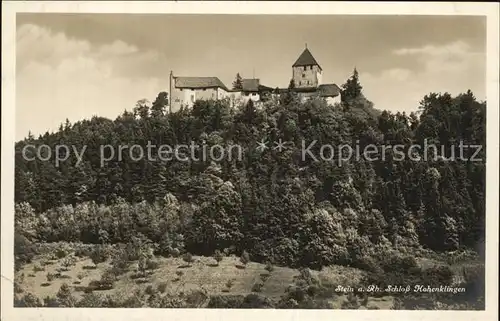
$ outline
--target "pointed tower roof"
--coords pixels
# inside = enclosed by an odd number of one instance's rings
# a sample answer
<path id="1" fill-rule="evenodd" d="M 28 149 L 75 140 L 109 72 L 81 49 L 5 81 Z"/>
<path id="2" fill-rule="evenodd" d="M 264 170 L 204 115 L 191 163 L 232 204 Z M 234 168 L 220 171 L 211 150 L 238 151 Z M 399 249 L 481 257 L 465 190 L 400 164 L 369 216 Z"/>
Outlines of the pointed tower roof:
<path id="1" fill-rule="evenodd" d="M 321 66 L 320 66 L 311 53 L 307 47 L 305 49 L 294 64 L 293 63 L 292 67 L 303 66 L 312 65 L 316 65 L 322 70 Z"/>

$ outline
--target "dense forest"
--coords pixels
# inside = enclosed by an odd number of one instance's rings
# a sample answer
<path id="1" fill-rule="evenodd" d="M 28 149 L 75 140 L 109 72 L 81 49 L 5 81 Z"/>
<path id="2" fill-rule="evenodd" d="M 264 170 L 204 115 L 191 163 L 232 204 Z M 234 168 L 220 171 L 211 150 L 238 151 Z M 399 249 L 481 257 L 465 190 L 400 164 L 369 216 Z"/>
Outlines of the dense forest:
<path id="1" fill-rule="evenodd" d="M 31 135 L 16 144 L 15 180 L 16 230 L 17 236 L 36 243 L 67 241 L 100 244 L 128 243 L 132 236 L 153 244 L 156 252 L 165 256 L 189 252 L 196 255 L 212 255 L 216 251 L 227 253 L 248 253 L 252 261 L 267 262 L 282 266 L 319 268 L 333 264 L 369 269 L 395 252 L 414 255 L 420 251 L 445 252 L 468 248 L 482 255 L 484 248 L 485 205 L 485 129 L 486 103 L 478 101 L 470 91 L 459 95 L 431 93 L 422 98 L 418 112 L 409 114 L 378 111 L 362 93 L 358 79 L 353 76 L 343 87 L 342 105 L 332 106 L 320 99 L 301 102 L 292 89 L 278 98 L 270 98 L 260 106 L 249 103 L 233 109 L 224 101 L 197 101 L 193 108 L 166 114 L 167 94 L 161 92 L 151 105 L 141 100 L 132 111 L 125 111 L 114 120 L 95 116 L 88 120 L 62 124 L 58 131 L 35 137 Z M 101 164 L 100 146 L 145 145 L 188 145 L 193 141 L 200 144 L 240 145 L 243 149 L 243 159 L 150 161 L 146 159 L 136 160 L 125 152 L 122 161 L 113 159 Z M 397 159 L 390 148 L 384 160 L 350 159 L 343 162 L 319 161 L 301 157 L 304 142 L 318 141 L 311 149 L 317 154 L 321 145 L 392 146 L 402 144 L 406 153 L 412 144 L 444 146 L 445 155 L 425 160 Z M 80 150 L 87 145 L 82 161 L 76 166 L 77 158 L 73 153 L 56 167 L 53 159 L 28 161 L 23 156 L 23 147 L 27 145 L 66 145 Z M 459 155 L 459 143 L 484 146 L 476 157 L 482 161 L 452 160 L 452 155 Z M 254 149 L 263 140 L 290 142 L 283 151 Z M 467 149 L 464 154 L 470 158 L 476 150 Z"/>

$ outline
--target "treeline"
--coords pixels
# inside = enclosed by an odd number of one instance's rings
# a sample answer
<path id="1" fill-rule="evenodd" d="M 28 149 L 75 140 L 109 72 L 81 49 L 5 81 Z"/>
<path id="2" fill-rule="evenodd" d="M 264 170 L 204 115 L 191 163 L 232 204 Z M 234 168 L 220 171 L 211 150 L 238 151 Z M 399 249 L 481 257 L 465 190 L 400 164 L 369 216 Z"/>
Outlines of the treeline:
<path id="1" fill-rule="evenodd" d="M 62 125 L 59 131 L 16 142 L 15 189 L 17 231 L 32 240 L 48 242 L 61 240 L 108 243 L 127 242 L 131 235 L 141 234 L 168 252 L 173 248 L 197 254 L 210 254 L 217 250 L 248 251 L 253 260 L 271 260 L 277 264 L 319 266 L 335 263 L 351 264 L 387 250 L 413 251 L 423 247 L 438 251 L 446 251 L 466 247 L 481 251 L 484 238 L 485 196 L 485 103 L 478 102 L 470 91 L 454 97 L 448 94 L 429 94 L 422 99 L 419 114 L 380 112 L 369 106 L 364 98 L 345 100 L 342 108 L 329 106 L 322 100 L 299 102 L 293 91 L 256 109 L 251 103 L 234 110 L 222 101 L 197 101 L 192 109 L 166 114 L 164 110 L 165 94 L 160 94 L 150 107 L 142 101 L 132 113 L 126 111 L 114 121 L 99 117 Z M 146 150 L 148 144 L 189 145 L 192 141 L 198 144 L 240 144 L 245 152 L 242 160 L 226 158 L 219 162 L 189 161 L 136 161 L 124 154 L 122 161 L 110 160 L 101 167 L 100 145 L 141 145 Z M 359 144 L 361 149 L 370 144 L 378 146 L 404 144 L 406 153 L 411 144 L 431 143 L 445 146 L 445 158 L 424 161 L 398 160 L 389 148 L 385 158 L 373 161 L 352 158 L 341 164 L 302 158 L 302 141 L 318 141 L 310 151 L 317 154 L 321 145 Z M 27 161 L 21 156 L 25 144 L 57 146 L 63 144 L 80 150 L 87 145 L 82 163 L 74 167 L 77 159 L 73 154 L 57 168 L 52 161 Z M 477 157 L 483 161 L 448 160 L 453 149 L 458 156 L 459 141 L 469 145 L 483 145 Z M 261 151 L 254 149 L 263 138 L 270 142 L 287 141 L 287 148 L 280 152 L 271 148 Z M 475 152 L 470 148 L 464 155 L 469 157 Z"/>

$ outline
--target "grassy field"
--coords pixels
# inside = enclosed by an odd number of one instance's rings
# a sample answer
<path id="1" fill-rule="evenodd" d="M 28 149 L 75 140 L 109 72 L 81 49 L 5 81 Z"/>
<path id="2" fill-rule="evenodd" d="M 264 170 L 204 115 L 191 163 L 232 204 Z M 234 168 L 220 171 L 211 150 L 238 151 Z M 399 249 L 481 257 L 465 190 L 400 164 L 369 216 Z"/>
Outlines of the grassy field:
<path id="1" fill-rule="evenodd" d="M 316 298 L 322 300 L 321 307 L 337 309 L 351 307 L 353 297 L 335 290 L 336 286 L 351 287 L 355 289 L 366 281 L 367 272 L 355 268 L 336 265 L 325 267 L 320 271 L 295 269 L 252 262 L 242 265 L 240 258 L 233 255 L 223 257 L 219 263 L 212 257 L 194 256 L 189 264 L 180 257 L 165 258 L 158 255 L 152 259 L 153 265 L 139 272 L 139 261 L 123 261 L 124 266 L 113 264 L 111 258 L 96 265 L 87 255 L 94 253 L 86 251 L 94 247 L 93 245 L 62 243 L 39 243 L 38 255 L 33 258 L 31 262 L 20 267 L 16 274 L 16 293 L 22 296 L 28 292 L 41 300 L 56 297 L 63 284 L 69 286 L 65 293 L 69 292 L 78 301 L 87 293 L 93 292 L 103 297 L 109 297 L 118 302 L 135 297 L 142 297 L 140 305 L 149 306 L 144 299 L 150 298 L 155 292 L 167 297 L 189 295 L 201 291 L 206 298 L 221 296 L 227 299 L 231 297 L 245 297 L 253 293 L 271 300 L 275 303 L 286 297 L 288 301 L 296 286 L 302 287 L 305 279 L 312 278 L 317 286 L 320 292 Z M 479 271 L 482 264 L 478 258 L 470 254 L 452 253 L 445 255 L 427 255 L 421 252 L 415 263 L 423 270 L 441 266 L 448 266 L 452 274 L 454 284 L 459 284 L 467 278 L 468 271 Z M 360 294 L 354 306 L 363 309 L 392 309 L 395 301 L 392 295 L 367 297 Z M 107 275 L 112 275 L 113 281 L 108 289 L 95 288 L 106 284 Z M 381 277 L 397 281 L 382 273 Z M 206 307 L 208 300 L 202 305 L 196 307 Z M 311 274 L 304 279 L 304 272 Z"/>
<path id="2" fill-rule="evenodd" d="M 284 267 L 275 266 L 272 272 L 267 272 L 264 264 L 249 262 L 244 268 L 241 264 L 239 258 L 232 256 L 224 257 L 218 266 L 212 257 L 203 257 L 195 256 L 193 263 L 189 266 L 180 258 L 165 258 L 157 257 L 158 267 L 151 272 L 146 278 L 134 278 L 137 263 L 132 263 L 128 272 L 120 276 L 112 289 L 95 291 L 102 295 L 121 296 L 130 295 L 136 291 L 146 291 L 148 286 L 156 289 L 162 284 L 165 293 L 177 294 L 194 290 L 203 290 L 212 295 L 247 295 L 253 292 L 253 286 L 261 281 L 263 275 L 269 274 L 258 293 L 269 298 L 278 299 L 285 293 L 288 287 L 294 284 L 296 277 L 300 274 L 298 270 Z M 108 260 L 95 266 L 89 258 L 76 258 L 76 262 L 71 266 L 65 269 L 63 265 L 64 259 L 56 259 L 50 255 L 44 255 L 35 258 L 32 262 L 23 266 L 16 274 L 24 274 L 22 285 L 23 290 L 33 294 L 42 299 L 48 296 L 54 298 L 63 283 L 69 284 L 74 296 L 79 299 L 84 294 L 84 290 L 92 280 L 99 280 L 104 271 L 112 266 Z M 340 266 L 330 266 L 318 271 L 310 271 L 320 282 L 332 285 L 354 286 L 358 283 L 364 272 L 357 269 Z M 365 308 L 372 306 L 379 309 L 390 309 L 393 303 L 392 296 L 378 298 L 371 298 Z M 347 297 L 343 294 L 333 295 L 330 301 L 331 308 L 339 309 Z M 53 274 L 61 273 L 58 277 L 47 281 L 48 273 Z M 228 283 L 232 284 L 229 289 Z"/>

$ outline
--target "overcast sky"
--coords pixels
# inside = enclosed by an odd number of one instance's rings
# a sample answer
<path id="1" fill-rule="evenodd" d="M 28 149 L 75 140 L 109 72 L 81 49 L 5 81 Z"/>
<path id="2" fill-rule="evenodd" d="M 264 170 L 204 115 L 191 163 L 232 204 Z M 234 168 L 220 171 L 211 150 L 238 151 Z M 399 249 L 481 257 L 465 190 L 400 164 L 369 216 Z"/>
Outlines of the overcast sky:
<path id="1" fill-rule="evenodd" d="M 479 99 L 485 99 L 486 37 L 485 19 L 480 17 L 452 16 L 299 16 L 182 15 L 64 14 L 36 14 L 17 15 L 16 138 L 21 140 L 30 130 L 36 135 L 47 130 L 55 130 L 67 118 L 72 122 L 95 115 L 114 118 L 124 110 L 133 108 L 137 100 L 147 97 L 151 102 L 159 91 L 168 91 L 168 76 L 171 69 L 177 76 L 217 76 L 229 87 L 238 71 L 244 78 L 259 77 L 263 84 L 272 87 L 287 87 L 292 73 L 291 66 L 302 52 L 306 44 L 323 69 L 323 82 L 342 85 L 356 65 L 366 97 L 374 102 L 376 108 L 394 111 L 414 111 L 425 94 L 432 91 L 456 94 L 471 89 Z"/>

